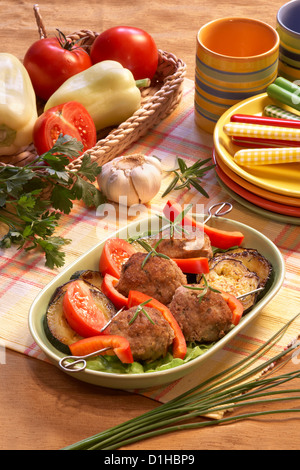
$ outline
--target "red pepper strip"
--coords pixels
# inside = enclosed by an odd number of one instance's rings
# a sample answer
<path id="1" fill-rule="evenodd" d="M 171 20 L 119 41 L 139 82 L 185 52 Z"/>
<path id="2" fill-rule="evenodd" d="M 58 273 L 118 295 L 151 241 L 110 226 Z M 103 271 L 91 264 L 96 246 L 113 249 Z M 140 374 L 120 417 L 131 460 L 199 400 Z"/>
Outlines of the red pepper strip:
<path id="1" fill-rule="evenodd" d="M 188 214 L 183 217 L 182 224 L 184 226 L 191 226 L 202 230 L 209 236 L 212 246 L 222 249 L 226 249 L 230 248 L 234 246 L 238 246 L 243 242 L 244 236 L 241 232 L 237 231 L 231 232 L 214 228 L 196 221 L 191 217 L 190 218 Z M 163 210 L 164 215 L 173 223 L 178 215 L 182 213 L 182 207 L 177 203 L 173 203 L 168 201 L 165 206 Z"/>
<path id="2" fill-rule="evenodd" d="M 77 356 L 84 356 L 108 347 L 113 349 L 106 351 L 100 354 L 111 355 L 115 354 L 123 363 L 133 363 L 133 358 L 129 343 L 127 339 L 121 336 L 115 335 L 99 335 L 91 337 L 87 338 L 84 338 L 70 345 L 69 348 L 72 355 Z"/>
<path id="3" fill-rule="evenodd" d="M 221 294 L 224 299 L 232 312 L 232 323 L 233 325 L 237 325 L 242 317 L 244 310 L 243 304 L 236 297 L 229 293 L 225 292 L 221 292 Z"/>
<path id="4" fill-rule="evenodd" d="M 160 311 L 165 319 L 169 324 L 173 330 L 175 335 L 173 342 L 173 354 L 174 358 L 179 358 L 183 359 L 186 355 L 187 349 L 186 342 L 183 333 L 176 320 L 169 309 L 166 306 L 155 299 L 141 292 L 131 290 L 133 291 L 129 291 L 128 302 L 128 308 L 139 305 L 145 301 L 150 300 L 151 301 L 147 303 L 147 307 L 154 308 Z"/>
<path id="5" fill-rule="evenodd" d="M 112 301 L 115 306 L 119 309 L 123 307 L 127 307 L 128 302 L 128 298 L 124 296 L 115 289 L 115 285 L 118 283 L 118 279 L 111 275 L 107 273 L 104 277 L 101 285 L 101 289 L 104 294 Z"/>
<path id="6" fill-rule="evenodd" d="M 208 259 L 204 257 L 200 257 L 196 258 L 188 258 L 184 259 L 184 258 L 181 259 L 173 258 L 173 260 L 182 271 L 184 273 L 198 274 L 202 273 L 205 274 L 209 273 L 209 266 Z"/>

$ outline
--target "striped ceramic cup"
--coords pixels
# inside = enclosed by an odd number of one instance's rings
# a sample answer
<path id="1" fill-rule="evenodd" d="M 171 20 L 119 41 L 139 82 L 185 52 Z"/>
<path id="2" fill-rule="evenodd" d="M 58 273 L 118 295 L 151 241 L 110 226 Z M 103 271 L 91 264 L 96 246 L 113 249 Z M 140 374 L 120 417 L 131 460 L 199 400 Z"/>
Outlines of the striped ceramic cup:
<path id="1" fill-rule="evenodd" d="M 285 4 L 278 10 L 277 17 L 277 24 L 276 28 L 279 34 L 280 38 L 279 57 L 278 74 L 283 77 L 291 81 L 300 80 L 300 1 L 294 0 Z"/>
<path id="2" fill-rule="evenodd" d="M 197 125 L 211 134 L 219 118 L 228 108 L 240 101 L 257 94 L 265 92 L 267 87 L 276 79 L 278 67 L 279 43 L 279 36 L 275 29 L 263 22 L 258 20 L 247 18 L 230 17 L 218 19 L 205 24 L 199 31 L 197 35 L 196 65 L 195 78 L 195 120 Z"/>

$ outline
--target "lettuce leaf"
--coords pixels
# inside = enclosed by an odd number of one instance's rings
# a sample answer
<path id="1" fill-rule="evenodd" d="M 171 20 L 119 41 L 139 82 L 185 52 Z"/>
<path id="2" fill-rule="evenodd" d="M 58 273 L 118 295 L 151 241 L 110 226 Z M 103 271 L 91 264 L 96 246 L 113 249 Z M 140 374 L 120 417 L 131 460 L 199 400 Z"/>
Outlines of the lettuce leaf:
<path id="1" fill-rule="evenodd" d="M 187 363 L 203 354 L 216 343 L 211 343 L 207 345 L 203 344 L 187 343 L 187 353 L 185 358 L 183 359 L 174 358 L 170 351 L 166 356 L 150 362 L 148 363 L 133 362 L 132 364 L 124 364 L 115 356 L 100 356 L 87 360 L 87 369 L 109 373 L 130 374 L 139 374 L 162 371 Z"/>

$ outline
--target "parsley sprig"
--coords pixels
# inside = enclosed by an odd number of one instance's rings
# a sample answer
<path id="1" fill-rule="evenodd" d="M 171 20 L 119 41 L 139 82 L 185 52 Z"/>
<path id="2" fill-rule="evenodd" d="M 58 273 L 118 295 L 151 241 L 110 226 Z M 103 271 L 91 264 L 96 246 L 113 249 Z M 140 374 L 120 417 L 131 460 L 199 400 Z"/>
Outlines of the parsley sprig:
<path id="1" fill-rule="evenodd" d="M 180 190 L 185 188 L 190 189 L 193 187 L 204 196 L 209 199 L 209 195 L 201 185 L 201 179 L 206 172 L 214 168 L 215 167 L 214 163 L 213 165 L 204 166 L 212 159 L 198 160 L 188 168 L 187 164 L 182 158 L 178 157 L 177 158 L 178 167 L 172 170 L 167 171 L 170 173 L 174 173 L 175 175 L 173 179 L 162 195 L 163 198 L 173 190 Z"/>
<path id="2" fill-rule="evenodd" d="M 88 207 L 97 206 L 105 201 L 102 194 L 93 183 L 102 169 L 96 163 L 91 161 L 90 156 L 84 155 L 78 168 L 70 169 L 66 167 L 71 159 L 77 158 L 82 150 L 82 143 L 71 137 L 61 135 L 51 150 L 40 156 L 36 160 L 21 167 L 10 165 L 0 167 L 0 222 L 7 228 L 7 232 L 0 241 L 0 247 L 7 248 L 13 244 L 28 251 L 40 248 L 45 255 L 45 265 L 51 268 L 64 266 L 65 254 L 62 250 L 64 245 L 68 244 L 71 240 L 55 235 L 55 231 L 63 214 L 69 214 L 73 206 L 73 201 L 80 200 Z M 48 198 L 44 199 L 41 194 L 47 189 Z"/>

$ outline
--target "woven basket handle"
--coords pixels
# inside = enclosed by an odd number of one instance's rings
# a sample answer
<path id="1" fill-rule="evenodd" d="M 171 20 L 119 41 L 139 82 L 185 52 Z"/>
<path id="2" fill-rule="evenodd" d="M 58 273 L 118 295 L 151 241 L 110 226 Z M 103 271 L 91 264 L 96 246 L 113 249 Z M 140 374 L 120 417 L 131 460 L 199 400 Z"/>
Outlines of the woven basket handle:
<path id="1" fill-rule="evenodd" d="M 34 4 L 34 7 L 33 7 L 37 25 L 40 38 L 43 39 L 47 37 L 47 35 L 45 27 L 41 16 L 39 10 L 39 6 L 38 4 Z"/>

